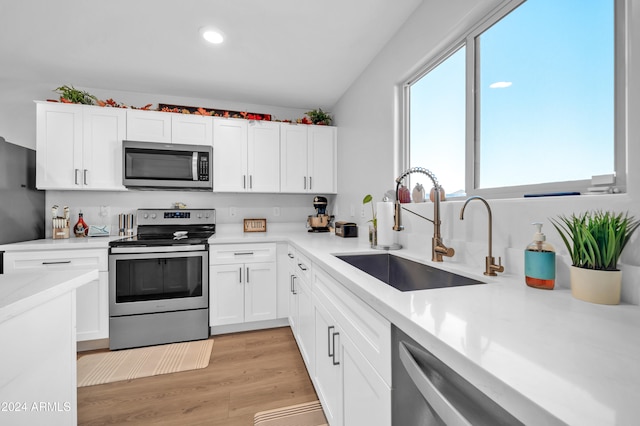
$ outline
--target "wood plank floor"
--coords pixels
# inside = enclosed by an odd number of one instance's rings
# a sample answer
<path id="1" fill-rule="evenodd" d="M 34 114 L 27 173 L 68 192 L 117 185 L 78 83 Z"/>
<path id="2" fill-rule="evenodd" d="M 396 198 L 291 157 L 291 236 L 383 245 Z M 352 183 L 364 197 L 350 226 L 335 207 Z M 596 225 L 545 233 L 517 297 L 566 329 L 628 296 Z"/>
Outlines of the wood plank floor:
<path id="1" fill-rule="evenodd" d="M 316 395 L 291 331 L 289 327 L 273 329 L 215 336 L 210 363 L 208 368 L 107 384 L 78 388 L 78 425 L 130 424 L 161 425 L 203 425 L 252 426 L 255 412 L 317 400 Z"/>

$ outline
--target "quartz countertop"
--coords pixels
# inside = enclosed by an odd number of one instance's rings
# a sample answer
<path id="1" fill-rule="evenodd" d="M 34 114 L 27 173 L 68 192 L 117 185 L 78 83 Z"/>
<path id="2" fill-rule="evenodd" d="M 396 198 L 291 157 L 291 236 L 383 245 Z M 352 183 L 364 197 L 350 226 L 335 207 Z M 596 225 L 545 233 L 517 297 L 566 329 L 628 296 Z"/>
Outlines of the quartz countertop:
<path id="1" fill-rule="evenodd" d="M 98 278 L 98 270 L 80 270 L 70 271 L 26 272 L 7 275 L 0 275 L 0 323 L 7 321 L 43 303 L 75 289 Z"/>
<path id="2" fill-rule="evenodd" d="M 526 424 L 618 425 L 637 424 L 640 414 L 640 306 L 625 304 L 612 306 L 591 304 L 573 298 L 569 289 L 540 290 L 527 287 L 522 276 L 507 272 L 496 277 L 485 277 L 479 269 L 456 263 L 455 258 L 436 263 L 426 259 L 424 254 L 404 249 L 394 250 L 393 254 L 483 281 L 488 284 L 471 286 L 401 292 L 336 258 L 334 254 L 381 252 L 369 247 L 366 238 L 340 238 L 331 233 L 310 233 L 301 225 L 269 224 L 266 233 L 244 233 L 241 225 L 219 225 L 210 244 L 274 242 L 286 242 L 293 245 L 344 286 Z M 56 244 L 24 243 L 21 247 L 47 249 Z M 101 238 L 102 247 L 107 248 L 108 239 Z"/>

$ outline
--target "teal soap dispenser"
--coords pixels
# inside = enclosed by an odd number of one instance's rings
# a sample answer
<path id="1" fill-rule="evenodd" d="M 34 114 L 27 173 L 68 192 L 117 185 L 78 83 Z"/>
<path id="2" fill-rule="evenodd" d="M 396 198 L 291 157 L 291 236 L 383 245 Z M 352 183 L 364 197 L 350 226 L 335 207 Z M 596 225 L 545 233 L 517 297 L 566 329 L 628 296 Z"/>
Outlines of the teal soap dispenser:
<path id="1" fill-rule="evenodd" d="M 556 255 L 555 251 L 552 245 L 546 242 L 546 238 L 542 231 L 542 223 L 537 222 L 532 224 L 538 228 L 534 235 L 532 243 L 526 247 L 524 260 L 525 266 L 525 280 L 527 285 L 531 287 L 550 290 L 554 288 L 555 283 L 556 265 L 555 259 Z"/>

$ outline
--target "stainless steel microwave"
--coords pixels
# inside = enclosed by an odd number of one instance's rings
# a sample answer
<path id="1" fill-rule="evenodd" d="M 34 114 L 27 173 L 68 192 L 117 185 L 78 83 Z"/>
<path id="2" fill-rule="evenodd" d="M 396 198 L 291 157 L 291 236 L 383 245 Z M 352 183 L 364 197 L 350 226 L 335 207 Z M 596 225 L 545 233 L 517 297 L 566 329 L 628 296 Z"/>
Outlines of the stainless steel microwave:
<path id="1" fill-rule="evenodd" d="M 213 152 L 212 147 L 203 145 L 193 145 L 147 142 L 123 140 L 123 185 L 130 188 L 153 189 L 212 190 L 212 158 Z"/>

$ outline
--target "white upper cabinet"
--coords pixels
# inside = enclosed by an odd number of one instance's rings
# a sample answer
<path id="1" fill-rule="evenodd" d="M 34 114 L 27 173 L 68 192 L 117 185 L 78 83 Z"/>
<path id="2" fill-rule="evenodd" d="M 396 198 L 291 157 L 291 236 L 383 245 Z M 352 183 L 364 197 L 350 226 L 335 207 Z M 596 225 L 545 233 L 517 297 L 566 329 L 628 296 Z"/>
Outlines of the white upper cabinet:
<path id="1" fill-rule="evenodd" d="M 247 165 L 247 151 L 248 121 L 241 119 L 230 119 L 213 117 L 213 154 L 214 192 L 244 192 L 248 186 Z"/>
<path id="2" fill-rule="evenodd" d="M 172 133 L 172 114 L 158 111 L 136 110 L 127 110 L 127 140 L 153 142 L 158 142 L 171 143 Z"/>
<path id="3" fill-rule="evenodd" d="M 124 190 L 122 183 L 122 141 L 125 137 L 126 124 L 126 111 L 121 109 L 43 102 L 37 104 L 36 167 L 36 184 L 39 189 L 59 189 Z"/>
<path id="4" fill-rule="evenodd" d="M 335 127 L 323 126 L 281 124 L 281 192 L 306 193 L 337 193 L 337 133 Z"/>
<path id="5" fill-rule="evenodd" d="M 239 119 L 228 119 L 215 117 L 213 121 L 214 132 L 214 192 L 279 192 L 280 186 L 280 157 L 279 153 L 280 141 L 280 128 L 279 123 L 260 121 L 250 121 Z"/>
<path id="6" fill-rule="evenodd" d="M 169 114 L 171 117 L 171 142 L 175 144 L 207 145 L 211 146 L 213 142 L 213 117 L 207 116 L 188 114 Z"/>
<path id="7" fill-rule="evenodd" d="M 263 121 L 253 121 L 249 123 L 248 134 L 247 163 L 247 171 L 249 178 L 249 184 L 247 190 L 255 192 L 279 192 L 280 188 L 280 127 L 279 123 Z"/>

